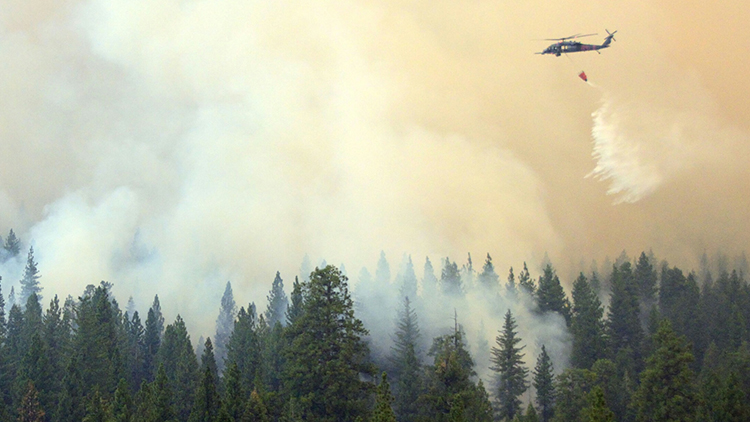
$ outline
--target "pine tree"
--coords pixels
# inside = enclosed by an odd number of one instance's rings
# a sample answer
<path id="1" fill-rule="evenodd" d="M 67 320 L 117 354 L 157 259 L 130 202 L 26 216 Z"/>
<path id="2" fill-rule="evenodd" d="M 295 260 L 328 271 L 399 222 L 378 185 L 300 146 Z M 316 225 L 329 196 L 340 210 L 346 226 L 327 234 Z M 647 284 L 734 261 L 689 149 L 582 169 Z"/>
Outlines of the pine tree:
<path id="1" fill-rule="evenodd" d="M 578 421 L 582 420 L 582 410 L 588 406 L 588 395 L 594 383 L 596 375 L 591 371 L 583 369 L 569 368 L 556 377 L 555 387 L 557 394 L 555 405 L 555 414 L 553 420 L 556 422 L 561 422 Z"/>
<path id="2" fill-rule="evenodd" d="M 131 320 L 128 325 L 127 338 L 126 360 L 127 370 L 127 378 L 130 385 L 136 387 L 149 378 L 146 368 L 146 357 L 148 353 L 145 338 L 145 330 L 141 322 L 138 311 L 134 311 L 131 316 Z"/>
<path id="3" fill-rule="evenodd" d="M 512 266 L 510 267 L 507 281 L 506 286 L 506 293 L 508 297 L 512 300 L 516 300 L 518 293 L 518 288 L 515 281 L 515 277 Z"/>
<path id="4" fill-rule="evenodd" d="M 467 263 L 462 266 L 460 273 L 461 280 L 464 287 L 467 291 L 475 287 L 476 272 L 474 270 L 471 256 L 468 252 Z"/>
<path id="5" fill-rule="evenodd" d="M 540 420 L 539 416 L 535 408 L 532 403 L 529 403 L 524 418 L 524 422 L 539 422 Z"/>
<path id="6" fill-rule="evenodd" d="M 549 263 L 544 269 L 543 274 L 539 279 L 539 285 L 536 294 L 538 307 L 540 312 L 556 312 L 563 316 L 568 326 L 570 325 L 571 313 L 570 304 L 561 285 L 560 281 L 554 270 Z"/>
<path id="7" fill-rule="evenodd" d="M 199 377 L 199 368 L 192 344 L 183 319 L 178 315 L 174 323 L 166 327 L 163 341 L 159 349 L 158 362 L 167 375 L 170 389 L 172 393 L 172 402 L 178 419 L 184 421 L 189 417 L 191 408 L 194 400 Z"/>
<path id="8" fill-rule="evenodd" d="M 61 390 L 61 382 L 65 374 L 65 361 L 70 354 L 71 342 L 71 328 L 68 322 L 64 319 L 57 294 L 51 301 L 48 309 L 43 319 L 44 331 L 43 339 L 46 347 L 49 364 L 51 402 L 57 403 L 59 394 Z"/>
<path id="9" fill-rule="evenodd" d="M 18 422 L 45 422 L 45 413 L 38 401 L 38 394 L 32 382 L 28 382 L 18 411 Z"/>
<path id="10" fill-rule="evenodd" d="M 392 406 L 394 399 L 393 395 L 391 393 L 389 384 L 387 380 L 387 375 L 384 371 L 382 374 L 381 381 L 376 391 L 376 399 L 371 422 L 396 422 L 396 418 Z"/>
<path id="11" fill-rule="evenodd" d="M 428 295 L 434 295 L 437 291 L 437 285 L 438 281 L 432 264 L 428 256 L 426 258 L 423 271 L 423 294 Z"/>
<path id="12" fill-rule="evenodd" d="M 482 411 L 486 409 L 486 402 L 480 401 L 483 397 L 476 385 L 472 382 L 472 378 L 476 376 L 474 369 L 474 362 L 465 344 L 463 330 L 458 323 L 457 317 L 455 317 L 454 329 L 452 334 L 436 337 L 428 354 L 434 357 L 434 363 L 426 369 L 427 385 L 426 391 L 419 399 L 421 410 L 420 420 L 444 421 L 457 420 L 471 420 L 484 421 Z"/>
<path id="13" fill-rule="evenodd" d="M 214 337 L 216 361 L 220 373 L 224 372 L 225 362 L 227 358 L 227 345 L 234 329 L 235 319 L 237 315 L 237 307 L 233 296 L 233 292 L 230 281 L 228 281 L 221 300 L 221 304 L 218 316 L 216 322 L 216 332 Z"/>
<path id="14" fill-rule="evenodd" d="M 589 394 L 589 406 L 583 410 L 583 414 L 584 420 L 591 422 L 615 422 L 615 415 L 607 406 L 603 389 L 596 385 Z"/>
<path id="15" fill-rule="evenodd" d="M 506 418 L 510 420 L 519 412 L 521 403 L 520 397 L 528 387 L 526 380 L 528 371 L 524 366 L 522 349 L 526 346 L 517 347 L 521 340 L 517 335 L 517 325 L 509 308 L 505 316 L 503 329 L 496 338 L 497 347 L 492 347 L 492 357 L 491 361 L 493 365 L 490 369 L 497 372 L 498 378 L 497 394 L 498 406 L 498 412 L 501 419 Z"/>
<path id="16" fill-rule="evenodd" d="M 641 303 L 641 319 L 645 321 L 645 317 L 655 303 L 657 288 L 657 273 L 652 264 L 650 259 L 646 256 L 645 252 L 642 252 L 636 264 L 634 274 L 635 282 L 638 287 L 638 292 Z"/>
<path id="17" fill-rule="evenodd" d="M 697 399 L 693 383 L 694 374 L 689 367 L 693 360 L 693 356 L 683 338 L 678 337 L 672 329 L 671 324 L 667 319 L 661 322 L 655 341 L 656 350 L 647 360 L 646 368 L 641 376 L 641 383 L 633 399 L 633 404 L 637 411 L 637 420 L 657 422 L 666 421 L 683 421 L 687 422 L 695 420 Z"/>
<path id="18" fill-rule="evenodd" d="M 286 325 L 292 325 L 299 318 L 302 312 L 302 290 L 301 284 L 295 276 L 292 292 L 290 296 L 290 303 L 286 312 Z"/>
<path id="19" fill-rule="evenodd" d="M 396 379 L 396 395 L 394 406 L 400 420 L 406 422 L 414 421 L 420 411 L 417 400 L 422 391 L 421 372 L 421 364 L 418 352 L 418 347 L 420 335 L 417 316 L 407 296 L 404 300 L 404 309 L 400 312 L 390 358 L 393 365 Z"/>
<path id="20" fill-rule="evenodd" d="M 33 246 L 29 248 L 27 262 L 22 279 L 20 281 L 22 289 L 21 290 L 20 299 L 21 303 L 25 303 L 31 294 L 37 294 L 39 300 L 43 299 L 40 294 L 42 289 L 39 284 L 39 280 L 41 277 L 34 258 Z"/>
<path id="21" fill-rule="evenodd" d="M 212 350 L 210 353 L 204 353 L 203 358 L 203 363 L 202 376 L 198 387 L 194 405 L 190 414 L 188 422 L 213 422 L 217 419 L 219 414 L 220 404 L 217 388 L 217 380 L 214 371 L 216 366 L 215 361 L 211 362 L 213 358 Z M 210 338 L 206 344 L 206 350 L 210 350 Z"/>
<path id="22" fill-rule="evenodd" d="M 89 399 L 86 405 L 86 416 L 84 417 L 82 422 L 107 422 L 111 419 L 111 415 L 108 413 L 106 404 L 98 390 L 95 390 Z"/>
<path id="23" fill-rule="evenodd" d="M 5 301 L 2 292 L 2 276 L 0 276 L 0 347 L 5 341 L 7 330 L 7 326 L 5 308 Z M 2 365 L 2 362 L 0 362 L 0 365 Z"/>
<path id="24" fill-rule="evenodd" d="M 366 414 L 366 400 L 370 391 L 370 385 L 360 380 L 360 374 L 373 374 L 373 367 L 367 362 L 368 348 L 362 339 L 367 333 L 361 321 L 355 317 L 346 278 L 334 267 L 330 265 L 322 269 L 316 269 L 311 275 L 310 282 L 302 284 L 303 308 L 300 317 L 289 327 L 292 342 L 285 356 L 288 363 L 285 373 L 286 388 L 291 397 L 302 399 L 309 404 L 310 413 L 320 420 L 353 420 Z"/>
<path id="25" fill-rule="evenodd" d="M 114 395 L 114 399 L 112 405 L 112 417 L 111 422 L 131 422 L 133 419 L 133 402 L 128 385 L 125 379 L 120 379 L 120 381 Z"/>
<path id="26" fill-rule="evenodd" d="M 497 291 L 499 284 L 499 277 L 495 270 L 494 266 L 492 262 L 492 258 L 489 253 L 488 253 L 483 266 L 482 271 L 478 276 L 479 284 L 484 287 L 488 291 Z"/>
<path id="27" fill-rule="evenodd" d="M 522 271 L 518 277 L 518 285 L 521 291 L 525 292 L 526 294 L 531 296 L 536 293 L 536 286 L 533 280 L 530 276 L 529 270 L 528 270 L 526 262 L 524 262 L 524 266 Z"/>
<path id="28" fill-rule="evenodd" d="M 463 294 L 463 288 L 460 273 L 457 264 L 446 257 L 442 270 L 440 282 L 443 293 L 449 296 L 459 296 Z"/>
<path id="29" fill-rule="evenodd" d="M 252 390 L 245 412 L 241 421 L 244 422 L 270 422 L 267 407 L 257 390 Z"/>
<path id="30" fill-rule="evenodd" d="M 8 235 L 2 248 L 6 251 L 6 257 L 14 257 L 20 255 L 20 239 L 18 239 L 12 228 L 10 230 Z"/>
<path id="31" fill-rule="evenodd" d="M 222 411 L 228 415 L 232 421 L 239 421 L 244 412 L 245 392 L 240 379 L 241 375 L 237 362 L 229 364 L 223 379 L 224 385 L 224 396 L 221 405 Z"/>
<path id="32" fill-rule="evenodd" d="M 227 344 L 227 354 L 226 365 L 237 364 L 240 372 L 240 377 L 243 388 L 247 391 L 252 391 L 256 386 L 256 379 L 260 373 L 262 347 L 257 334 L 257 328 L 258 322 L 256 314 L 255 305 L 251 303 L 246 311 L 244 307 L 241 307 L 238 313 L 232 333 Z"/>
<path id="33" fill-rule="evenodd" d="M 555 387 L 553 383 L 554 380 L 553 365 L 544 345 L 542 345 L 542 350 L 537 360 L 537 363 L 533 373 L 533 384 L 536 390 L 536 403 L 538 404 L 541 414 L 541 421 L 545 422 L 549 422 L 554 414 Z"/>
<path id="34" fill-rule="evenodd" d="M 80 422 L 85 415 L 85 400 L 86 388 L 81 373 L 81 358 L 75 353 L 71 359 L 68 365 L 65 376 L 62 381 L 62 388 L 56 412 L 55 421 L 66 422 Z"/>
<path id="35" fill-rule="evenodd" d="M 109 399 L 116 388 L 116 384 L 124 374 L 124 370 L 118 333 L 119 310 L 113 307 L 107 284 L 103 282 L 94 289 L 93 295 L 86 295 L 80 298 L 76 321 L 78 327 L 73 342 L 75 354 L 80 358 L 81 370 L 81 378 L 88 391 L 98 389 L 105 398 Z"/>
<path id="36" fill-rule="evenodd" d="M 286 324 L 285 315 L 288 305 L 288 300 L 285 292 L 282 278 L 280 277 L 280 273 L 277 271 L 274 281 L 273 280 L 272 288 L 267 297 L 268 305 L 265 315 L 267 323 L 272 327 L 278 322 Z"/>
<path id="37" fill-rule="evenodd" d="M 147 400 L 141 403 L 141 406 L 145 407 L 145 411 L 141 410 L 139 413 L 145 416 L 144 422 L 175 422 L 179 420 L 177 411 L 173 403 L 172 390 L 164 367 L 161 363 L 157 369 L 154 381 L 148 387 Z"/>
<path id="38" fill-rule="evenodd" d="M 572 292 L 573 302 L 573 310 L 571 320 L 571 331 L 573 338 L 573 343 L 571 357 L 571 362 L 574 367 L 588 370 L 597 360 L 605 357 L 606 349 L 605 329 L 603 318 L 603 309 L 598 297 L 590 286 L 582 272 L 574 283 Z"/>
<path id="39" fill-rule="evenodd" d="M 633 278 L 630 263 L 626 261 L 619 267 L 613 267 L 612 282 L 612 292 L 610 298 L 610 307 L 606 326 L 610 344 L 611 354 L 623 374 L 626 370 L 630 375 L 639 373 L 642 365 L 641 349 L 643 344 L 643 334 L 639 317 L 640 310 L 638 300 L 637 287 Z"/>
<path id="40" fill-rule="evenodd" d="M 400 295 L 402 299 L 407 297 L 413 300 L 417 300 L 417 280 L 411 256 L 409 256 L 404 266 L 403 271 L 401 276 Z"/>
<path id="41" fill-rule="evenodd" d="M 161 307 L 158 299 L 158 295 L 156 295 L 152 306 L 148 312 L 145 326 L 144 337 L 144 371 L 145 379 L 150 382 L 154 379 L 158 365 L 157 358 L 164 329 L 164 319 L 161 312 Z"/>

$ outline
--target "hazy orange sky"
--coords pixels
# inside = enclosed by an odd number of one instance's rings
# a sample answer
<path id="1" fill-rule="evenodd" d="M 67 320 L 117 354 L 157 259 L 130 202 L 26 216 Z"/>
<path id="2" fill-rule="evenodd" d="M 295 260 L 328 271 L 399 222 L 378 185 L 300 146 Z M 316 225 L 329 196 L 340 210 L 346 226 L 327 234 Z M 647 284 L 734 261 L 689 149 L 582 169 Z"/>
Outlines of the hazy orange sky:
<path id="1" fill-rule="evenodd" d="M 477 266 L 488 251 L 503 274 L 526 261 L 535 269 L 546 252 L 565 278 L 584 261 L 652 249 L 658 257 L 692 269 L 703 252 L 743 253 L 750 242 L 750 86 L 747 39 L 742 29 L 750 19 L 750 9 L 740 2 L 630 1 L 611 2 L 397 1 L 304 2 L 133 0 L 4 0 L 0 15 L 0 232 L 13 228 L 36 249 L 46 295 L 77 293 L 87 284 L 109 279 L 123 302 L 132 293 L 142 307 L 158 292 L 176 314 L 217 307 L 224 282 L 232 279 L 239 302 L 262 302 L 277 269 L 290 282 L 307 252 L 313 262 L 344 263 L 352 276 L 364 265 L 373 268 L 382 249 L 395 267 L 404 253 L 412 254 L 420 275 L 425 256 L 463 261 L 470 251 Z M 583 42 L 602 43 L 606 29 L 619 31 L 611 49 L 560 57 L 534 55 L 550 43 L 536 40 L 597 31 Z M 4 294 L 20 272 L 21 262 L 3 269 Z M 590 76 L 588 85 L 576 76 L 582 69 Z"/>

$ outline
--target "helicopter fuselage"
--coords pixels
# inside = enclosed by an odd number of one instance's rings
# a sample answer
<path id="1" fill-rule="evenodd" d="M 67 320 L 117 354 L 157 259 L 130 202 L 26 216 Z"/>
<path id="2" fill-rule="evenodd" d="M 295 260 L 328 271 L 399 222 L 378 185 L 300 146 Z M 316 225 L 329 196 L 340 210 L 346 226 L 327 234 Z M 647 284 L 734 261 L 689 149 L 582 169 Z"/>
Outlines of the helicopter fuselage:
<path id="1" fill-rule="evenodd" d="M 610 47 L 608 45 L 604 45 L 584 44 L 579 42 L 565 41 L 564 42 L 556 43 L 551 45 L 544 50 L 541 54 L 553 54 L 557 56 L 563 54 L 586 51 L 594 51 Z"/>

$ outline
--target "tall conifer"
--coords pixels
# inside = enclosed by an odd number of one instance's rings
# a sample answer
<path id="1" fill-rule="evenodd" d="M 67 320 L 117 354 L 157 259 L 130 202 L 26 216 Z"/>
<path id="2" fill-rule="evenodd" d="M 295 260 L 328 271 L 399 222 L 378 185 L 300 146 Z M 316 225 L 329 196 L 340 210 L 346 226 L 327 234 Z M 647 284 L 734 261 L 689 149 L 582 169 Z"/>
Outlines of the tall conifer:
<path id="1" fill-rule="evenodd" d="M 524 366 L 522 349 L 526 346 L 518 346 L 521 341 L 517 336 L 517 325 L 509 308 L 505 315 L 503 329 L 496 338 L 497 346 L 493 346 L 491 361 L 493 365 L 491 369 L 497 373 L 497 389 L 498 411 L 501 419 L 506 417 L 509 421 L 519 412 L 521 403 L 520 397 L 528 387 L 526 379 L 528 371 Z"/>

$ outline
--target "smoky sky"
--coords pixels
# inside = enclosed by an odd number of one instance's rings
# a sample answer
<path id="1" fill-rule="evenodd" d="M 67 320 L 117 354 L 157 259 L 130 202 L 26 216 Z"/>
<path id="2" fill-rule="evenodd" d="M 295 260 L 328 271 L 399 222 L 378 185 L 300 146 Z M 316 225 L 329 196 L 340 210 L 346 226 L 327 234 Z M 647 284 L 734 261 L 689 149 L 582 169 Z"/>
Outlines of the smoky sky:
<path id="1" fill-rule="evenodd" d="M 265 295 L 278 269 L 289 286 L 306 252 L 313 262 L 344 263 L 352 275 L 363 266 L 373 267 L 382 249 L 396 261 L 404 252 L 413 255 L 419 276 L 424 257 L 481 257 L 491 252 L 501 275 L 526 261 L 535 269 L 546 253 L 563 276 L 581 261 L 649 250 L 677 265 L 694 266 L 703 251 L 742 252 L 750 238 L 750 84 L 744 23 L 750 21 L 750 10 L 741 4 L 662 1 L 583 2 L 433 1 L 332 1 L 2 0 L 0 22 L 0 230 L 15 229 L 36 251 L 46 296 L 80 292 L 86 284 L 110 280 L 122 302 L 131 293 L 144 308 L 158 292 L 168 315 L 214 312 L 226 280 L 232 280 L 239 304 L 253 300 L 265 306 Z M 597 31 L 583 42 L 602 43 L 606 29 L 618 32 L 610 49 L 559 57 L 534 55 L 551 42 L 537 40 Z M 5 285 L 17 278 L 22 262 L 6 267 Z M 576 76 L 583 69 L 590 78 L 587 84 Z"/>

